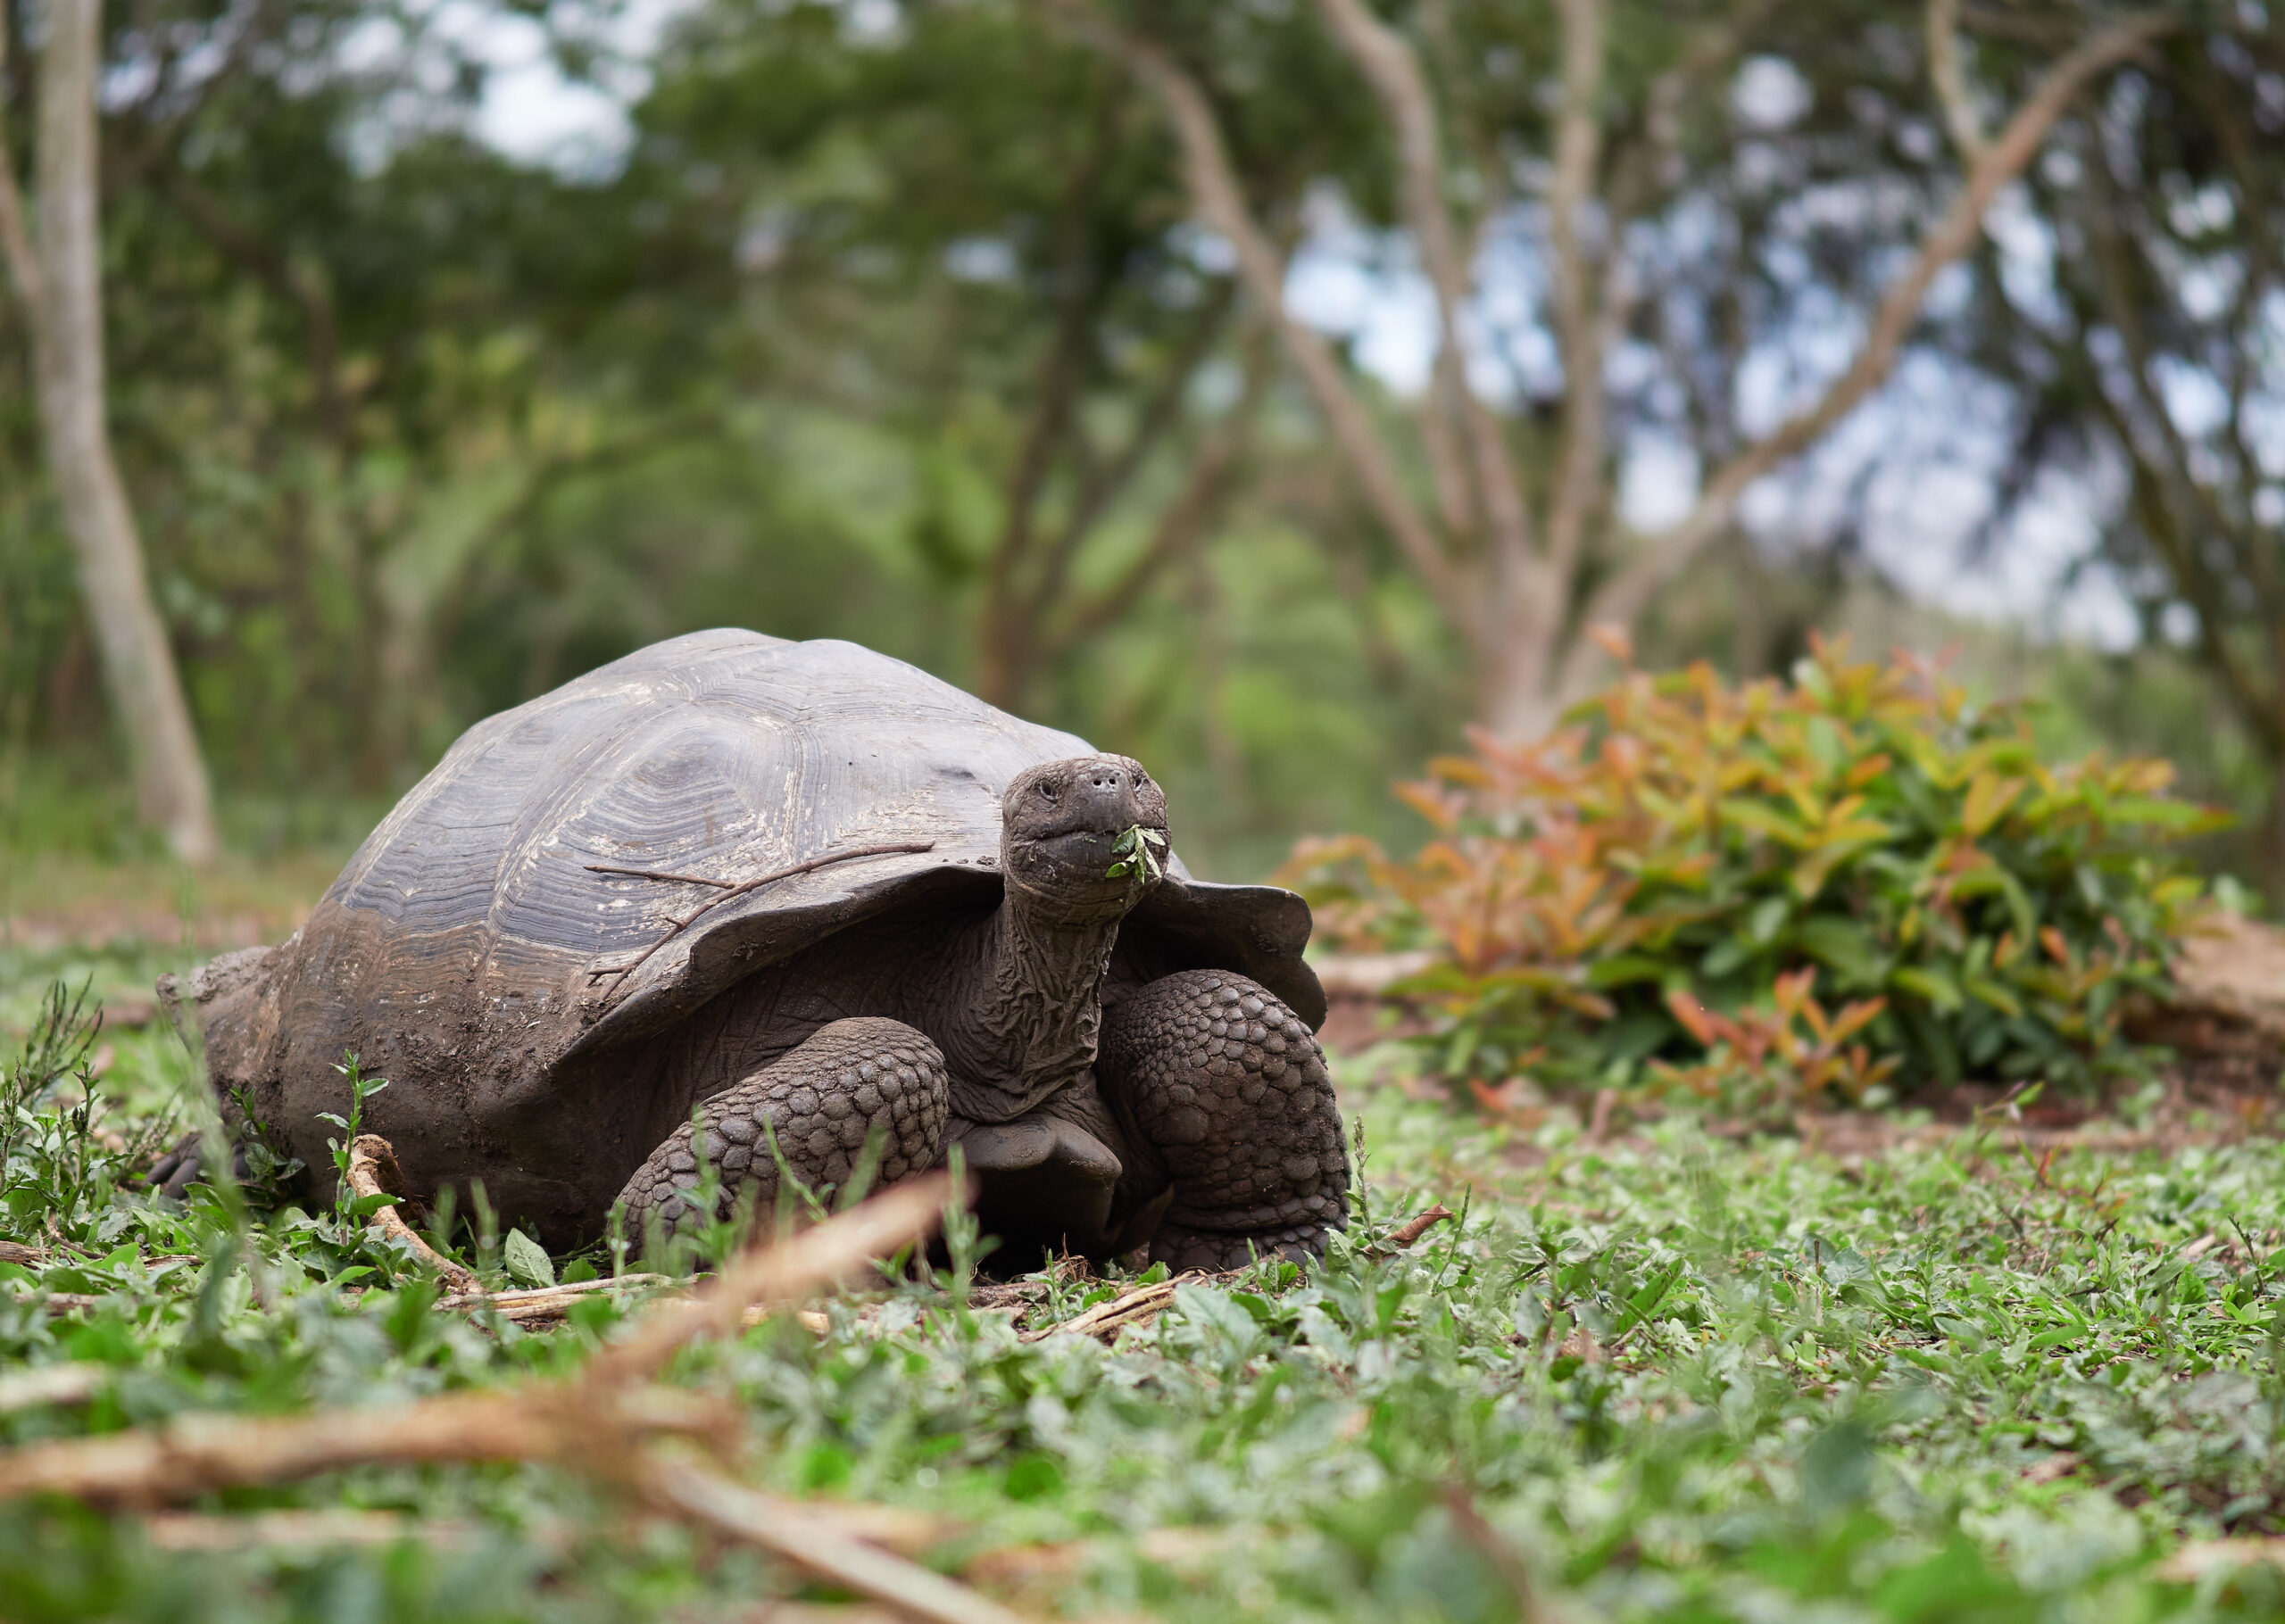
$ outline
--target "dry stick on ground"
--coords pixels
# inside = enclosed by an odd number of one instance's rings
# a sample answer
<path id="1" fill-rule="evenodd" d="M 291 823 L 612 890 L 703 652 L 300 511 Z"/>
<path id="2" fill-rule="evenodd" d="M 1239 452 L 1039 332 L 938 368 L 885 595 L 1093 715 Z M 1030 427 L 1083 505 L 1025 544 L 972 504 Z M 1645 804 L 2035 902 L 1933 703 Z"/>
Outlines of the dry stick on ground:
<path id="1" fill-rule="evenodd" d="M 71 1362 L 24 1369 L 0 1377 L 0 1416 L 20 1410 L 45 1405 L 71 1405 L 87 1403 L 115 1380 L 119 1371 L 113 1366 L 89 1362 Z"/>
<path id="2" fill-rule="evenodd" d="M 1589 1144 L 1600 1144 L 1608 1139 L 1617 1100 L 1616 1091 L 1608 1088 L 1598 1090 L 1592 1104 L 1590 1121 L 1585 1137 Z"/>
<path id="3" fill-rule="evenodd" d="M 356 1137 L 352 1146 L 348 1175 L 353 1193 L 359 1197 L 399 1195 L 403 1180 L 390 1143 L 379 1135 L 366 1134 Z M 466 1294 L 481 1293 L 482 1288 L 478 1277 L 465 1266 L 436 1251 L 402 1218 L 393 1200 L 372 1212 L 368 1222 L 387 1239 L 403 1241 L 445 1280 L 453 1292 Z"/>
<path id="4" fill-rule="evenodd" d="M 562 1464 L 633 1492 L 652 1506 L 748 1541 L 843 1587 L 936 1624 L 1018 1624 L 1019 1615 L 864 1539 L 869 1520 L 827 1505 L 785 1502 L 752 1490 L 682 1455 L 661 1453 L 650 1440 L 671 1433 L 718 1449 L 735 1436 L 737 1412 L 719 1398 L 651 1384 L 675 1352 L 700 1337 L 735 1332 L 749 1303 L 793 1299 L 929 1234 L 951 1188 L 939 1174 L 902 1184 L 782 1244 L 744 1254 L 698 1293 L 652 1310 L 624 1341 L 600 1351 L 576 1378 L 494 1391 L 457 1393 L 395 1407 L 321 1411 L 293 1418 L 181 1417 L 162 1428 L 37 1444 L 0 1454 L 0 1500 L 56 1493 L 108 1507 L 164 1504 L 232 1486 L 276 1483 L 362 1464 L 518 1460 Z"/>
<path id="5" fill-rule="evenodd" d="M 525 1329 L 554 1325 L 565 1320 L 571 1307 L 588 1297 L 616 1290 L 636 1290 L 671 1285 L 669 1275 L 651 1272 L 633 1272 L 609 1278 L 541 1288 L 491 1293 L 478 1290 L 442 1298 L 436 1306 L 443 1312 L 486 1312 Z"/>
<path id="6" fill-rule="evenodd" d="M 635 1483 L 650 1504 L 777 1554 L 827 1580 L 918 1617 L 944 1624 L 1020 1624 L 1022 1615 L 924 1567 L 889 1554 L 843 1530 L 830 1512 L 757 1491 L 696 1464 L 652 1451 L 642 1459 Z"/>
<path id="7" fill-rule="evenodd" d="M 1033 1342 L 1064 1335 L 1093 1336 L 1114 1341 L 1119 1330 L 1147 1325 L 1173 1303 L 1178 1284 L 1205 1278 L 1195 1274 L 1132 1288 L 1063 1322 L 1019 1333 L 1019 1341 Z"/>
<path id="8" fill-rule="evenodd" d="M 403 1240 L 434 1268 L 453 1293 L 437 1304 L 445 1311 L 488 1310 L 520 1326 L 549 1325 L 565 1319 L 570 1305 L 586 1296 L 610 1289 L 668 1285 L 666 1275 L 647 1272 L 520 1291 L 488 1293 L 475 1272 L 434 1248 L 403 1221 L 393 1202 L 376 1209 L 368 1222 L 386 1239 Z M 403 1180 L 390 1142 L 379 1135 L 361 1135 L 353 1141 L 348 1176 L 353 1192 L 359 1197 L 396 1196 Z"/>
<path id="9" fill-rule="evenodd" d="M 735 883 L 657 871 L 642 871 L 602 866 L 587 866 L 590 872 L 659 881 L 687 882 L 719 887 L 719 893 L 682 918 L 669 918 L 668 931 L 627 965 L 590 971 L 589 980 L 619 975 L 621 988 L 652 955 L 713 908 L 770 883 L 835 864 L 877 856 L 920 853 L 934 849 L 934 841 L 877 845 L 831 853 Z"/>
<path id="10" fill-rule="evenodd" d="M 236 1553 L 276 1546 L 307 1551 L 327 1547 L 392 1545 L 412 1538 L 431 1545 L 465 1546 L 476 1543 L 485 1531 L 475 1522 L 463 1520 L 425 1520 L 403 1512 L 339 1508 L 274 1510 L 237 1515 L 169 1512 L 144 1520 L 143 1537 L 154 1548 L 171 1553 Z"/>

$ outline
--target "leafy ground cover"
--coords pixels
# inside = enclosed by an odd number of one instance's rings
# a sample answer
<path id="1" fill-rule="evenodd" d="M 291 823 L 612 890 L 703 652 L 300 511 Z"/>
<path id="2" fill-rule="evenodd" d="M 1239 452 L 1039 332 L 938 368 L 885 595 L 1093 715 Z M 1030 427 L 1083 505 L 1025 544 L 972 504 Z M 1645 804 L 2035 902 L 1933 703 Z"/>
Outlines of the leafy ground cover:
<path id="1" fill-rule="evenodd" d="M 2256 1561 L 2285 1520 L 2285 1379 L 2278 1361 L 2285 1280 L 2285 1159 L 2265 1140 L 2132 1155 L 2016 1153 L 2001 1122 L 1844 1163 L 1784 1138 L 1722 1140 L 1682 1114 L 1599 1145 L 1560 1112 L 1531 1134 L 1461 1118 L 1368 1080 L 1385 1052 L 1341 1063 L 1366 1173 L 1351 1235 L 1305 1278 L 1283 1264 L 1177 1286 L 1165 1313 L 1105 1339 L 1032 1333 L 1073 1319 L 1127 1284 L 1059 1273 L 969 1290 L 953 1272 L 892 1284 L 683 1355 L 671 1380 L 731 1396 L 747 1423 L 739 1470 L 776 1490 L 921 1512 L 927 1561 L 1038 1617 L 1407 1620 L 2118 1620 L 2276 1616 L 2285 1581 Z M 358 1212 L 248 1211 L 226 1189 L 174 1204 L 121 1180 L 188 1069 L 156 1025 L 96 1037 L 112 1052 L 88 1110 L 84 1071 L 19 1057 L 1 1229 L 17 1247 L 0 1265 L 0 1443 L 16 1446 L 203 1413 L 277 1414 L 509 1384 L 577 1367 L 642 1307 L 599 1296 L 546 1333 L 450 1312 L 403 1249 L 373 1239 Z M 367 1467 L 295 1485 L 228 1490 L 177 1512 L 111 1515 L 55 1501 L 0 1504 L 0 1617 L 48 1619 L 809 1618 L 837 1599 L 751 1553 L 643 1514 L 551 1468 Z M 0 1023 L 27 1029 L 56 954 L 1 964 Z M 136 986 L 158 957 L 127 949 L 69 960 L 101 987 Z M 1464 1214 L 1398 1246 L 1391 1231 L 1434 1200 Z M 500 1280 L 507 1250 L 496 1239 L 463 1255 Z"/>

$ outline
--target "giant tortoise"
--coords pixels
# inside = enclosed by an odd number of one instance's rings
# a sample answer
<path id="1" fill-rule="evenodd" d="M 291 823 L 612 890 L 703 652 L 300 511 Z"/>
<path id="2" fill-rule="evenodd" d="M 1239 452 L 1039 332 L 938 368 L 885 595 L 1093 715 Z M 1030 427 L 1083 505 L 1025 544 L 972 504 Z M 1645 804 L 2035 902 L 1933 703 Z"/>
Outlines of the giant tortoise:
<path id="1" fill-rule="evenodd" d="M 943 1164 L 955 1143 L 980 1178 L 980 1217 L 1014 1246 L 1226 1267 L 1258 1251 L 1305 1255 L 1343 1222 L 1348 1174 L 1335 1101 L 1314 1035 L 1325 999 L 1300 955 L 1311 925 L 1305 903 L 1280 889 L 1199 882 L 1172 853 L 1162 790 L 1136 762 L 1006 714 L 903 663 L 852 644 L 716 629 L 652 645 L 472 727 L 369 838 L 300 930 L 280 946 L 223 956 L 166 992 L 197 1013 L 217 1092 L 316 1169 L 329 1166 L 322 1113 L 345 1109 L 345 1051 L 394 1084 L 368 1101 L 368 1126 L 391 1140 L 413 1197 L 482 1182 L 494 1208 L 562 1248 L 602 1233 L 618 1202 L 634 1226 L 689 1220 L 708 1161 L 724 1207 L 752 1186 L 767 1212 L 785 1170 L 814 1187 L 844 1184 L 869 1150 L 883 1182 Z"/>

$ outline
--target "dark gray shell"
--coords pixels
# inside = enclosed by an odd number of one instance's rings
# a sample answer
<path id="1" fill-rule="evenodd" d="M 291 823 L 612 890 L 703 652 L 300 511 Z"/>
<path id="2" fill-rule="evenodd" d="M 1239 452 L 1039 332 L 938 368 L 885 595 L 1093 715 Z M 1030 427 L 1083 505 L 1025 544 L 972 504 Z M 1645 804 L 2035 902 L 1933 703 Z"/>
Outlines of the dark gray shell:
<path id="1" fill-rule="evenodd" d="M 1001 788 L 1026 766 L 1093 752 L 1084 740 L 1017 719 L 904 663 L 841 641 L 790 642 L 736 629 L 694 633 L 644 649 L 472 727 L 369 837 L 297 935 L 216 1002 L 208 1040 L 217 1080 L 270 1082 L 355 1050 L 399 1077 L 458 1073 L 479 1117 L 486 1097 L 528 1093 L 558 1063 L 663 1029 L 752 971 L 789 957 L 852 923 L 906 905 L 997 899 Z M 1252 975 L 1315 1027 L 1325 999 L 1300 954 L 1310 930 L 1306 904 L 1286 891 L 1200 883 L 1178 865 L 1122 927 L 1120 957 L 1136 975 L 1218 967 Z M 719 907 L 627 975 L 602 974 L 634 961 L 710 891 L 703 887 L 598 875 L 589 864 L 660 870 L 736 882 L 838 850 L 904 841 L 933 841 L 927 852 L 859 859 L 777 882 Z"/>

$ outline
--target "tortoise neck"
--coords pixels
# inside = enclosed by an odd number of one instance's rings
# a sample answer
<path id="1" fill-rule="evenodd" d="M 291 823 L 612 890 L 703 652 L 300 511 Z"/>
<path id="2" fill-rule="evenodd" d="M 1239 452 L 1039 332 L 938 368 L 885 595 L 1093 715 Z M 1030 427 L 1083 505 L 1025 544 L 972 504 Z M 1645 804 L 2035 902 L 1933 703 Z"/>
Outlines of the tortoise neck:
<path id="1" fill-rule="evenodd" d="M 1118 937 L 1122 913 L 1076 922 L 1059 917 L 1023 888 L 1010 884 L 998 910 L 971 929 L 960 974 L 949 979 L 954 1003 L 937 1036 L 951 1072 L 952 1105 L 956 1114 L 979 1123 L 1010 1121 L 1079 1078 L 1094 1062 L 1101 1020 L 1101 990 Z"/>

